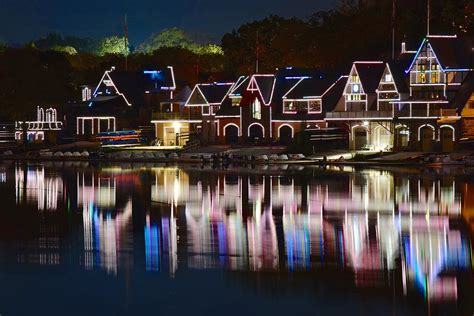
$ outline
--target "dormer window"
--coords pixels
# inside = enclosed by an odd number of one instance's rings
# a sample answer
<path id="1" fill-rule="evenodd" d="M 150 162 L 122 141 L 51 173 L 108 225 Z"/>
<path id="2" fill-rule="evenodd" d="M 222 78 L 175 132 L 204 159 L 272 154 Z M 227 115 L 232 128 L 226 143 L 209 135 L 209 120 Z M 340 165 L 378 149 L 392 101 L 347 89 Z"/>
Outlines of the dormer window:
<path id="1" fill-rule="evenodd" d="M 257 99 L 259 98 L 255 98 L 255 99 L 252 104 L 252 117 L 255 119 L 260 120 L 262 117 L 262 115 L 261 110 L 262 112 L 261 106 L 261 102 Z"/>

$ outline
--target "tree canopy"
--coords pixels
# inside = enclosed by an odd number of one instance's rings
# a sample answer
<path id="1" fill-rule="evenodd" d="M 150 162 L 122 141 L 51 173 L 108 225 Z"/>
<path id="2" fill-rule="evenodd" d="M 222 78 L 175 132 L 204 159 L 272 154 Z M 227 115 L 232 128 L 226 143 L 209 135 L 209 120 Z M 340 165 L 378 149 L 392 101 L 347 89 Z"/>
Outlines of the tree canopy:
<path id="1" fill-rule="evenodd" d="M 97 55 L 99 56 L 103 56 L 111 54 L 112 55 L 122 55 L 124 56 L 129 54 L 130 52 L 126 39 L 123 37 L 114 36 L 110 36 L 103 39 L 100 43 L 97 51 Z"/>
<path id="2" fill-rule="evenodd" d="M 214 44 L 200 44 L 193 40 L 190 35 L 183 30 L 176 28 L 162 30 L 162 31 L 153 35 L 143 43 L 139 47 L 138 51 L 149 54 L 159 49 L 174 47 L 186 49 L 196 54 L 201 55 L 210 54 L 223 55 L 222 47 Z"/>

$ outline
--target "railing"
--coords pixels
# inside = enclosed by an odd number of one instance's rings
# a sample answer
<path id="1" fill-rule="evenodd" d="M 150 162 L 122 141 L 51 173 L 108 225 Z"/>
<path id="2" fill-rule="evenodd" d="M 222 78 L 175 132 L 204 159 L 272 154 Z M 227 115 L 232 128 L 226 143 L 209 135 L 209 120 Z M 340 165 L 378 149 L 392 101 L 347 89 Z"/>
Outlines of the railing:
<path id="1" fill-rule="evenodd" d="M 425 109 L 421 110 L 417 109 L 418 110 L 411 110 L 396 111 L 395 113 L 396 117 L 400 117 L 404 118 L 406 117 L 417 118 L 440 117 L 441 113 L 442 112 L 438 109 L 428 109 L 430 110 Z"/>
<path id="2" fill-rule="evenodd" d="M 327 119 L 362 119 L 379 118 L 383 119 L 394 118 L 435 118 L 453 116 L 457 116 L 457 113 L 455 109 L 418 109 L 414 110 L 406 110 L 391 112 L 393 111 L 358 111 L 336 112 L 329 112 L 325 115 Z"/>
<path id="3" fill-rule="evenodd" d="M 326 113 L 326 118 L 331 119 L 353 119 L 376 118 L 393 118 L 393 112 L 391 111 L 349 111 L 345 112 L 330 112 Z"/>

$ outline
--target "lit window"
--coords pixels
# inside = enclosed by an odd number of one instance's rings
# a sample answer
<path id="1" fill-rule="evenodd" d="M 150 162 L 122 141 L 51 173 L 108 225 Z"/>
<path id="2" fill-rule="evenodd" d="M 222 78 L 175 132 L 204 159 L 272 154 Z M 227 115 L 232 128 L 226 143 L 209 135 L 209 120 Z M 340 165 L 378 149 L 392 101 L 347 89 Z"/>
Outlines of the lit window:
<path id="1" fill-rule="evenodd" d="M 283 112 L 286 113 L 305 112 L 309 111 L 308 110 L 308 101 L 284 101 L 284 105 Z"/>
<path id="2" fill-rule="evenodd" d="M 252 117 L 255 119 L 260 120 L 262 116 L 261 110 L 261 102 L 260 102 L 257 97 L 252 104 Z"/>
<path id="3" fill-rule="evenodd" d="M 284 101 L 284 105 L 283 112 L 286 113 L 291 112 L 295 112 L 296 110 L 295 103 L 292 101 Z"/>
<path id="4" fill-rule="evenodd" d="M 385 82 L 392 82 L 392 75 L 390 74 L 386 74 L 385 77 Z"/>
<path id="5" fill-rule="evenodd" d="M 240 104 L 241 98 L 238 98 L 235 97 L 231 98 L 232 102 L 232 106 L 239 106 Z"/>
<path id="6" fill-rule="evenodd" d="M 311 113 L 321 113 L 322 111 L 321 100 L 312 100 L 308 102 L 308 112 Z"/>

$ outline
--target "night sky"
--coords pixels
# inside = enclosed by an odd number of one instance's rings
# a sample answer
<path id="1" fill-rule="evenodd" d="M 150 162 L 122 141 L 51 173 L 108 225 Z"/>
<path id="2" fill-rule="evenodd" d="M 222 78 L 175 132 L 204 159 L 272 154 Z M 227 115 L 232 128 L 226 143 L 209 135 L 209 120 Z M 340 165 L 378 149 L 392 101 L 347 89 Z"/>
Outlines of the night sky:
<path id="1" fill-rule="evenodd" d="M 131 43 L 136 45 L 153 33 L 158 32 L 163 28 L 178 27 L 193 32 L 205 34 L 218 41 L 222 35 L 243 23 L 262 18 L 271 14 L 305 17 L 318 10 L 331 8 L 338 0 L 184 0 L 34 0 L 0 0 L 0 39 L 14 43 L 22 43 L 54 31 L 67 35 L 74 35 L 86 37 L 98 37 L 123 34 L 123 17 L 126 12 L 129 18 L 129 23 Z"/>

